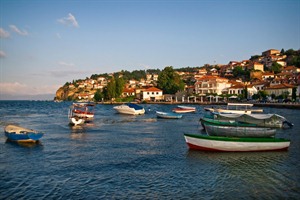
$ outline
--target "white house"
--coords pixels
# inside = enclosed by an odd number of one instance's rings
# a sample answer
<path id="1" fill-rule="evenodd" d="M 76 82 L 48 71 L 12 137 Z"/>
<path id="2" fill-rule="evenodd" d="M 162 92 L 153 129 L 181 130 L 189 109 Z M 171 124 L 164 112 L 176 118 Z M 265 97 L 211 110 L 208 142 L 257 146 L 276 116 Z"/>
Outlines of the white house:
<path id="1" fill-rule="evenodd" d="M 143 89 L 141 92 L 141 100 L 150 101 L 164 100 L 163 99 L 163 91 L 155 87 L 151 87 L 147 89 Z"/>

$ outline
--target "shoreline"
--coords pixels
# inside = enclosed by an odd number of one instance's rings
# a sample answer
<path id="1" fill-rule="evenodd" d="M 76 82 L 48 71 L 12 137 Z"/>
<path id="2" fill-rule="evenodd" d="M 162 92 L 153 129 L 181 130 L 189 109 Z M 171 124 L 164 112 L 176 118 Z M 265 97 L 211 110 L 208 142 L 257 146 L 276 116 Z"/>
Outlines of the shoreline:
<path id="1" fill-rule="evenodd" d="M 300 109 L 300 103 L 251 103 L 252 105 L 256 107 L 266 107 L 281 108 L 296 109 Z M 227 105 L 227 103 L 219 102 L 221 103 L 211 102 L 172 102 L 148 102 L 146 103 L 137 103 L 140 104 L 156 104 L 175 105 L 180 105 L 184 104 L 189 105 L 201 105 L 205 106 L 216 105 Z M 129 102 L 98 102 L 95 104 L 114 105 L 123 104 Z M 245 103 L 247 103 L 246 101 Z"/>

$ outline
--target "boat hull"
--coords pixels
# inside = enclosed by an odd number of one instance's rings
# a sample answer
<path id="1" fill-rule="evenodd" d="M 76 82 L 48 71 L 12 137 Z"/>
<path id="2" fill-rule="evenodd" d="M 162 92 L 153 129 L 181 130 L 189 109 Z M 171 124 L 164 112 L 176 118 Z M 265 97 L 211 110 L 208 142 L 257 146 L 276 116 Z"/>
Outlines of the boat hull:
<path id="1" fill-rule="evenodd" d="M 213 118 L 218 121 L 234 121 L 246 123 L 255 124 L 258 126 L 262 127 L 277 128 L 282 128 L 287 120 L 286 121 L 285 117 L 275 114 L 219 114 L 213 113 Z"/>
<path id="2" fill-rule="evenodd" d="M 238 126 L 225 126 L 215 125 L 207 123 L 204 122 L 203 124 L 205 128 L 206 133 L 211 136 L 217 136 L 236 137 L 261 137 L 259 138 L 266 137 L 271 137 L 275 136 L 276 132 L 276 129 L 261 127 Z"/>
<path id="3" fill-rule="evenodd" d="M 142 107 L 137 105 L 129 104 L 127 105 L 123 105 L 115 106 L 114 108 L 117 112 L 121 114 L 136 115 L 141 115 L 145 113 L 145 109 Z"/>
<path id="4" fill-rule="evenodd" d="M 196 108 L 195 107 L 183 106 L 178 106 L 172 110 L 173 112 L 178 113 L 185 113 L 196 112 Z"/>
<path id="5" fill-rule="evenodd" d="M 224 120 L 225 121 L 211 119 L 209 118 L 204 117 L 200 118 L 201 123 L 204 128 L 204 123 L 210 124 L 212 125 L 227 126 L 231 126 L 235 127 L 236 126 L 253 127 L 258 127 L 256 126 L 258 125 L 244 122 L 242 122 L 231 120 L 226 121 Z"/>
<path id="6" fill-rule="evenodd" d="M 6 136 L 8 140 L 16 142 L 36 142 L 41 139 L 44 134 L 44 133 L 21 127 L 12 125 L 7 125 L 9 126 L 6 126 L 4 131 Z"/>
<path id="7" fill-rule="evenodd" d="M 211 136 L 191 134 L 184 134 L 185 140 L 190 149 L 206 151 L 211 151 L 234 152 L 247 152 L 251 151 L 255 152 L 256 151 L 274 151 L 287 150 L 291 142 L 288 140 L 277 138 L 237 138 L 223 137 Z"/>
<path id="8" fill-rule="evenodd" d="M 157 111 L 156 114 L 158 118 L 173 119 L 178 119 L 182 118 L 182 115 L 181 114 L 173 113 L 161 112 Z"/>

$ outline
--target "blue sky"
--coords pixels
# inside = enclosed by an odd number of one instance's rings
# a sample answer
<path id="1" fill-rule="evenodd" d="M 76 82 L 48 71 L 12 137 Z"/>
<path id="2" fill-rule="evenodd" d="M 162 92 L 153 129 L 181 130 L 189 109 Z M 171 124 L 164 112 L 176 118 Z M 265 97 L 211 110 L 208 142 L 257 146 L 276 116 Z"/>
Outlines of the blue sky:
<path id="1" fill-rule="evenodd" d="M 136 1 L 115 0 L 110 1 L 84 0 L 42 0 L 0 0 L 0 34 L 1 38 L 0 51 L 0 99 L 53 98 L 56 90 L 66 82 L 89 77 L 93 74 L 116 72 L 122 70 L 162 69 L 167 66 L 173 66 L 173 68 L 202 66 L 206 64 L 225 64 L 233 60 L 239 61 L 249 59 L 251 55 L 257 55 L 268 49 L 300 49 L 300 0 L 252 0 L 232 0 L 166 1 Z"/>

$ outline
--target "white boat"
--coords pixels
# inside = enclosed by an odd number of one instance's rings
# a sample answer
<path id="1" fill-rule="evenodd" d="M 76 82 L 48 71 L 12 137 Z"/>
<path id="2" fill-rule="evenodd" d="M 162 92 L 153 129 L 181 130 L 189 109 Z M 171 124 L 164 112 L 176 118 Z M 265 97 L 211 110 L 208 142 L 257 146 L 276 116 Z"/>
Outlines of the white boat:
<path id="1" fill-rule="evenodd" d="M 231 121 L 247 123 L 252 124 L 254 124 L 260 127 L 280 128 L 287 127 L 292 127 L 293 125 L 291 122 L 287 121 L 288 120 L 284 117 L 280 115 L 276 114 L 244 114 L 224 113 L 213 113 L 213 114 L 212 118 L 215 120 L 225 122 Z"/>
<path id="2" fill-rule="evenodd" d="M 94 117 L 94 110 L 95 104 L 93 103 L 73 103 L 70 107 L 68 115 L 70 125 L 80 125 L 93 121 Z"/>
<path id="3" fill-rule="evenodd" d="M 182 118 L 182 114 L 174 113 L 170 112 L 166 112 L 156 111 L 156 113 L 157 117 L 161 118 L 170 119 L 177 119 Z"/>
<path id="4" fill-rule="evenodd" d="M 185 106 L 179 106 L 181 105 L 178 106 L 172 110 L 173 112 L 178 113 L 183 113 L 196 112 L 196 108 L 195 107 Z"/>
<path id="5" fill-rule="evenodd" d="M 263 110 L 261 109 L 251 109 L 253 106 L 253 104 L 239 103 L 228 103 L 226 109 L 218 108 L 219 109 L 214 109 L 214 112 L 223 113 L 230 113 L 247 114 L 251 114 L 253 112 L 263 112 Z"/>
<path id="6" fill-rule="evenodd" d="M 117 112 L 123 114 L 136 115 L 140 115 L 145 113 L 145 109 L 143 107 L 133 103 L 128 103 L 126 104 L 125 104 L 113 107 Z"/>
<path id="7" fill-rule="evenodd" d="M 259 151 L 272 151 L 287 150 L 290 145 L 290 140 L 283 139 L 279 138 L 244 138 L 211 136 L 196 134 L 184 134 L 185 140 L 190 149 L 206 151 L 213 151 L 236 152 Z"/>
<path id="8" fill-rule="evenodd" d="M 71 107 L 73 114 L 73 116 L 78 116 L 76 117 L 85 119 L 85 122 L 88 122 L 93 120 L 94 118 L 94 112 L 95 104 L 93 103 L 73 103 L 73 105 Z"/>

